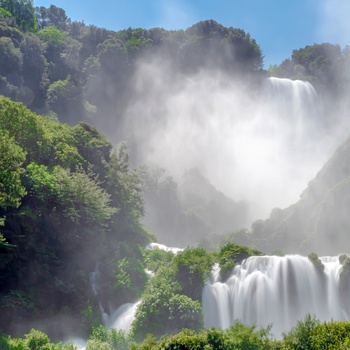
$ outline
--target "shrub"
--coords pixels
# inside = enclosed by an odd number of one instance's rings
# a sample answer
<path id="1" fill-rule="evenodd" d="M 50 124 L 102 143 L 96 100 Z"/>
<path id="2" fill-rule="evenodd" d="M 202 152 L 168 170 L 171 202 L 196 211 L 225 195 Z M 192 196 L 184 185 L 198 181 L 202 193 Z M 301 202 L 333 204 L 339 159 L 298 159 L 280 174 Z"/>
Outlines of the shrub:
<path id="1" fill-rule="evenodd" d="M 167 333 L 174 334 L 184 328 L 191 328 L 197 330 L 203 326 L 203 318 L 201 306 L 199 302 L 193 300 L 187 296 L 173 293 L 168 287 L 167 289 L 163 289 L 153 290 L 153 292 L 145 293 L 142 302 L 138 308 L 136 314 L 135 319 L 132 325 L 132 333 L 136 340 L 141 340 L 149 333 L 159 337 Z"/>
<path id="2" fill-rule="evenodd" d="M 89 339 L 86 346 L 86 350 L 114 350 L 110 344 L 106 342 L 96 339 Z"/>
<path id="3" fill-rule="evenodd" d="M 240 322 L 236 322 L 233 326 L 224 333 L 224 345 L 223 349 L 228 349 L 243 350 L 247 349 L 252 350 L 266 350 L 270 349 L 270 339 L 269 341 L 270 329 L 271 327 L 262 328 L 258 330 L 255 326 L 248 326 L 244 325 Z"/>
<path id="4" fill-rule="evenodd" d="M 237 245 L 233 243 L 228 243 L 222 246 L 218 254 L 218 260 L 220 267 L 220 274 L 223 280 L 226 280 L 232 273 L 234 266 L 239 263 L 246 259 L 250 256 L 257 255 L 262 255 L 261 251 L 254 250 L 247 247 Z"/>
<path id="5" fill-rule="evenodd" d="M 108 343 L 113 349 L 124 350 L 129 350 L 130 340 L 130 336 L 129 338 L 128 334 L 123 331 L 114 329 L 110 329 L 104 326 L 100 325 L 96 327 L 93 327 L 89 340 L 96 340 L 104 343 Z"/>
<path id="6" fill-rule="evenodd" d="M 345 347 L 347 343 L 349 346 L 350 340 L 349 336 L 350 332 L 350 321 L 341 321 L 337 322 L 324 323 L 319 325 L 313 330 L 311 340 L 312 345 L 312 349 L 323 350 L 321 349 L 337 350 L 343 347 L 345 349 L 349 349 L 349 347 Z"/>
<path id="7" fill-rule="evenodd" d="M 28 349 L 33 350 L 41 350 L 45 348 L 48 349 L 50 344 L 50 340 L 48 336 L 44 333 L 40 331 L 33 329 L 32 328 L 30 332 L 29 333 L 25 335 L 24 344 Z"/>
<path id="8" fill-rule="evenodd" d="M 260 350 L 277 349 L 276 342 L 270 341 L 269 337 L 270 331 L 269 327 L 257 330 L 255 326 L 246 326 L 239 322 L 238 322 L 228 330 L 220 330 L 213 328 L 198 332 L 188 329 L 184 329 L 178 334 L 171 336 L 168 335 L 164 336 L 158 341 L 152 336 L 148 335 L 146 339 L 140 344 L 132 344 L 132 350 L 182 350 L 192 350 L 202 349 L 211 350 L 224 350 L 228 349 L 243 350 Z"/>
<path id="9" fill-rule="evenodd" d="M 207 252 L 202 248 L 196 248 L 192 249 L 188 248 L 174 257 L 174 261 L 176 270 L 176 279 L 180 284 L 182 291 L 182 293 L 194 300 L 201 301 L 202 292 L 205 282 L 209 275 L 214 262 L 213 255 Z"/>
<path id="10" fill-rule="evenodd" d="M 291 329 L 291 331 L 284 336 L 284 349 L 289 350 L 313 350 L 312 343 L 312 336 L 315 329 L 321 322 L 314 317 L 307 313 L 303 321 L 298 321 L 296 326 Z"/>
<path id="11" fill-rule="evenodd" d="M 156 247 L 152 249 L 144 249 L 143 252 L 143 256 L 146 268 L 154 273 L 155 273 L 162 267 L 166 266 L 170 267 L 172 260 L 173 262 L 174 254 L 170 251 L 166 251 Z"/>

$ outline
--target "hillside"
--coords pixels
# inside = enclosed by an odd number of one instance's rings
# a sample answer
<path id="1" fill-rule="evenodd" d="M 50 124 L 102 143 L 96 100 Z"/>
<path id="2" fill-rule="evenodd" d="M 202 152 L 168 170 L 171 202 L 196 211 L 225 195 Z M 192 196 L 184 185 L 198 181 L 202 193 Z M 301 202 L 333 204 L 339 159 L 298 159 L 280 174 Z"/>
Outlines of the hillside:
<path id="1" fill-rule="evenodd" d="M 18 333 L 28 330 L 30 324 L 39 326 L 55 335 L 68 332 L 79 333 L 91 327 L 94 315 L 99 315 L 98 300 L 91 286 L 90 275 L 98 262 L 103 290 L 99 295 L 117 305 L 137 296 L 147 279 L 142 269 L 141 253 L 138 245 L 143 246 L 151 240 L 139 221 L 144 212 L 140 190 L 140 181 L 135 171 L 129 168 L 126 150 L 123 144 L 114 148 L 97 129 L 83 122 L 72 127 L 33 113 L 22 104 L 0 96 L 0 283 L 0 328 L 4 331 Z M 127 286 L 114 285 L 120 273 L 128 276 L 133 285 L 133 292 Z M 133 264 L 119 268 L 118 262 L 132 260 Z"/>
<path id="2" fill-rule="evenodd" d="M 347 139 L 336 151 L 331 158 L 323 167 L 301 195 L 299 201 L 285 209 L 274 209 L 268 219 L 255 221 L 252 226 L 252 236 L 266 246 L 259 246 L 266 251 L 281 250 L 285 252 L 292 252 L 309 253 L 313 251 L 319 254 L 325 254 L 329 255 L 347 252 L 350 244 L 350 238 L 349 234 L 350 222 L 349 212 L 350 204 L 349 200 L 350 190 L 350 139 Z"/>

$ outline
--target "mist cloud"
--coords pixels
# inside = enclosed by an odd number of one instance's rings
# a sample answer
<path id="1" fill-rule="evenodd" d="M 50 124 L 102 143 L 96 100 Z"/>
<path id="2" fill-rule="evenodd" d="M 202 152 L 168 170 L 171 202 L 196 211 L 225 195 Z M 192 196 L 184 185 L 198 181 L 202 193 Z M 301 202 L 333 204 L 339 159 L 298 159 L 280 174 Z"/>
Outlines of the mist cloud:
<path id="1" fill-rule="evenodd" d="M 255 215 L 267 215 L 273 207 L 285 207 L 298 200 L 300 194 L 333 152 L 338 142 L 329 136 L 323 126 L 321 103 L 311 84 L 297 81 L 263 78 L 261 85 L 229 75 L 214 69 L 203 69 L 191 76 L 186 76 L 176 73 L 170 63 L 159 60 L 140 63 L 134 79 L 134 101 L 127 110 L 126 134 L 132 134 L 137 147 L 137 161 L 151 166 L 167 168 L 178 182 L 185 171 L 195 167 L 219 190 L 230 196 L 235 200 L 246 200 L 256 203 L 262 210 Z"/>

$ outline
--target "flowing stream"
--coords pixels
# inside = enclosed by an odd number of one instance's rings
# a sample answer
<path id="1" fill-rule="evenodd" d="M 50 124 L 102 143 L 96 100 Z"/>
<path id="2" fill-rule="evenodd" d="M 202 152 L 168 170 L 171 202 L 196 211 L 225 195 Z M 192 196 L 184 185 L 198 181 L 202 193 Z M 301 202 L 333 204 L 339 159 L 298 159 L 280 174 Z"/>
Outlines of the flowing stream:
<path id="1" fill-rule="evenodd" d="M 302 320 L 308 312 L 323 321 L 350 319 L 345 309 L 350 302 L 342 300 L 339 285 L 339 274 L 341 267 L 338 257 L 326 257 L 320 258 L 324 266 L 324 271 L 318 271 L 308 258 L 297 255 L 290 255 L 285 257 L 269 256 L 260 256 L 250 257 L 240 265 L 235 267 L 232 275 L 225 282 L 221 282 L 218 273 L 218 266 L 214 267 L 212 277 L 203 290 L 202 301 L 206 327 L 229 328 L 237 319 L 248 325 L 255 324 L 259 326 L 265 326 L 272 325 L 272 333 L 277 337 L 281 337 L 282 333 L 290 330 L 298 320 Z"/>

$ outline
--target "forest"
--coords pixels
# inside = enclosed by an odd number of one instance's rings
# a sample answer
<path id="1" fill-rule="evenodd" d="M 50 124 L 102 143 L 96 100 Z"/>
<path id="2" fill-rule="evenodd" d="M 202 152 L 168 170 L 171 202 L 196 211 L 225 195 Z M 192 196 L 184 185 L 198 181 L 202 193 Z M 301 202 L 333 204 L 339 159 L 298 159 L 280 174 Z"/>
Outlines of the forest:
<path id="1" fill-rule="evenodd" d="M 350 143 L 349 134 L 350 48 L 328 43 L 315 44 L 294 50 L 281 64 L 264 68 L 263 48 L 243 29 L 224 26 L 213 20 L 202 21 L 182 30 L 128 28 L 117 32 L 71 20 L 63 9 L 55 6 L 35 7 L 32 0 L 0 0 L 0 349 L 77 349 L 71 338 L 85 338 L 87 350 L 107 349 L 348 349 L 350 321 L 343 320 L 324 322 L 309 313 L 277 339 L 269 326 L 246 325 L 238 320 L 228 329 L 206 327 L 201 295 L 215 265 L 219 266 L 221 281 L 228 281 L 234 268 L 251 257 L 282 256 L 289 254 L 304 254 L 321 283 L 326 283 L 326 262 L 318 256 L 339 254 L 339 302 L 347 313 L 346 298 L 350 285 L 349 226 Z M 205 102 L 209 90 L 226 109 L 227 99 L 220 97 L 221 92 L 234 90 L 244 103 L 244 117 L 248 119 L 265 86 L 265 80 L 271 78 L 309 82 L 322 103 L 315 120 L 305 123 L 313 131 L 302 134 L 300 150 L 293 144 L 286 146 L 287 152 L 311 153 L 307 142 L 317 138 L 323 145 L 334 132 L 337 144 L 321 149 L 323 162 L 296 201 L 282 207 L 269 207 L 270 217 L 251 198 L 235 197 L 219 188 L 212 174 L 223 170 L 214 158 L 228 159 L 225 152 L 214 144 L 202 151 L 201 144 L 208 142 L 191 129 L 192 121 L 204 125 L 203 119 L 216 105 Z M 107 312 L 125 303 L 133 303 L 142 298 L 129 332 L 107 327 L 103 320 Z M 184 249 L 177 253 L 160 249 L 146 249 L 152 241 Z M 185 145 L 179 156 L 169 152 L 181 143 Z M 193 92 L 193 101 L 184 100 L 183 92 Z M 198 145 L 197 153 L 188 148 L 191 143 Z M 209 159 L 208 169 L 200 165 Z M 195 156 L 202 161 L 192 165 Z M 176 137 L 167 137 L 169 129 Z M 92 285 L 92 276 L 98 276 Z"/>

